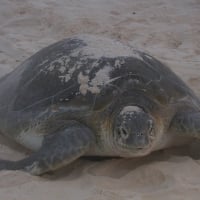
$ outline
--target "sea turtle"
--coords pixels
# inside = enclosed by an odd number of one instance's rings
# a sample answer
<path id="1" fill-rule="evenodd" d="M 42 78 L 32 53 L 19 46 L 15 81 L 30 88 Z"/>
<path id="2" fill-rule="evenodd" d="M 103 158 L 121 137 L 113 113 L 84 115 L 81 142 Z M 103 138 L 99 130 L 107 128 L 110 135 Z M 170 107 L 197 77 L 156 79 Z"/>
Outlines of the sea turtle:
<path id="1" fill-rule="evenodd" d="M 35 175 L 39 175 L 49 171 L 57 169 L 70 163 L 81 156 L 104 156 L 135 157 L 147 155 L 153 151 L 175 145 L 180 145 L 200 137 L 200 101 L 190 88 L 167 67 L 155 58 L 143 52 L 136 50 L 117 41 L 103 37 L 90 35 L 78 35 L 58 42 L 43 49 L 25 61 L 12 72 L 0 79 L 0 129 L 3 134 L 13 139 L 22 145 L 34 151 L 30 156 L 18 161 L 12 161 L 0 160 L 0 170 L 25 170 Z"/>

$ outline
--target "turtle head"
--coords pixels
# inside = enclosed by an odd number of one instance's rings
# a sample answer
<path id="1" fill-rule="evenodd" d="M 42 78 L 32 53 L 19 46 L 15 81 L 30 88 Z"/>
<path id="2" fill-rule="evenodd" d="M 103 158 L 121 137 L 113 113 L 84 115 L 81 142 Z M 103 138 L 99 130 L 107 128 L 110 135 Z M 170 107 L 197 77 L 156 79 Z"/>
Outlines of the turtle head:
<path id="1" fill-rule="evenodd" d="M 152 116 L 141 108 L 137 106 L 124 106 L 120 111 L 115 117 L 114 130 L 113 135 L 114 133 L 114 140 L 118 148 L 124 152 L 128 152 L 128 154 L 136 156 L 143 155 L 145 154 L 146 150 L 151 145 L 153 137 L 154 137 L 154 121 Z"/>

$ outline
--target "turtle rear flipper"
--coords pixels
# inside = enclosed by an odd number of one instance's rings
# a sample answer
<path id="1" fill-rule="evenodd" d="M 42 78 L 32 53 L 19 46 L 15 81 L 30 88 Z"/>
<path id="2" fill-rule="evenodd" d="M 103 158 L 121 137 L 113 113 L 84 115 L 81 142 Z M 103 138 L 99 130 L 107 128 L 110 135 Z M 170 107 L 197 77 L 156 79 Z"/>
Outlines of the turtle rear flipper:
<path id="1" fill-rule="evenodd" d="M 27 171 L 34 175 L 40 175 L 46 172 L 54 170 L 66 165 L 70 163 L 76 159 L 84 154 L 89 148 L 94 141 L 94 136 L 90 129 L 78 123 L 74 123 L 74 125 L 49 135 L 44 138 L 43 143 L 40 149 L 26 158 L 18 161 L 12 161 L 0 160 L 0 170 L 22 170 Z"/>
<path id="2" fill-rule="evenodd" d="M 172 121 L 170 129 L 175 130 L 176 133 L 187 135 L 193 137 L 195 137 L 200 138 L 200 112 L 190 111 L 186 112 L 182 112 L 178 114 L 177 113 Z"/>

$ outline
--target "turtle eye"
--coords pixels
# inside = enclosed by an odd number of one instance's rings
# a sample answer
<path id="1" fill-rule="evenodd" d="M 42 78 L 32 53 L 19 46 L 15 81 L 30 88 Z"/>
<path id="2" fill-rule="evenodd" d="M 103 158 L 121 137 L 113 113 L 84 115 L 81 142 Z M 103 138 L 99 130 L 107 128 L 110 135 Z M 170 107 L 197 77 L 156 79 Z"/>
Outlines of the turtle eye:
<path id="1" fill-rule="evenodd" d="M 118 127 L 118 132 L 117 132 L 119 137 L 123 139 L 127 139 L 129 135 L 128 131 L 122 127 L 120 127 L 119 129 Z"/>

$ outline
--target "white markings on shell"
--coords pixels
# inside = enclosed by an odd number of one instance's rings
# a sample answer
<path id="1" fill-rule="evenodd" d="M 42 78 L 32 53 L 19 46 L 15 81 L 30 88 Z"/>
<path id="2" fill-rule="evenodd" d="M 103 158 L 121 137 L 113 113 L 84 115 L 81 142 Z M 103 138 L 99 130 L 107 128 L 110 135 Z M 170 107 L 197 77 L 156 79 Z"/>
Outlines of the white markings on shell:
<path id="1" fill-rule="evenodd" d="M 115 80 L 110 78 L 110 72 L 115 69 L 121 67 L 125 62 L 125 57 L 135 57 L 136 59 L 143 60 L 143 59 L 139 52 L 130 47 L 123 44 L 115 40 L 103 37 L 90 35 L 79 35 L 72 38 L 73 39 L 77 39 L 77 42 L 81 41 L 87 45 L 85 46 L 80 43 L 80 47 L 73 50 L 70 54 L 61 56 L 50 64 L 45 70 L 51 72 L 55 70 L 59 71 L 59 79 L 63 82 L 68 82 L 72 77 L 75 71 L 81 68 L 85 62 L 86 65 L 89 59 L 93 59 L 85 69 L 82 69 L 77 78 L 77 81 L 80 85 L 79 90 L 82 95 L 86 95 L 88 91 L 94 94 L 99 94 L 102 86 L 111 82 Z M 97 71 L 95 77 L 91 79 L 92 78 L 88 75 L 93 68 L 97 68 L 99 66 L 99 62 L 102 57 L 111 58 L 116 58 L 115 62 L 113 67 L 110 63 L 105 64 L 102 68 Z M 73 62 L 69 63 L 72 59 L 73 57 Z"/>
<path id="2" fill-rule="evenodd" d="M 80 39 L 87 44 L 87 46 L 81 47 L 77 50 L 83 58 L 91 58 L 96 59 L 96 63 L 95 61 L 90 67 L 91 69 L 86 71 L 82 72 L 78 75 L 78 82 L 80 85 L 79 91 L 80 89 L 81 94 L 85 95 L 88 91 L 94 94 L 98 94 L 99 93 L 102 86 L 116 80 L 115 78 L 113 79 L 110 78 L 110 72 L 115 68 L 120 68 L 125 62 L 123 58 L 124 57 L 135 57 L 138 59 L 143 60 L 139 53 L 131 48 L 127 46 L 126 46 L 119 42 L 114 40 L 102 37 L 96 36 L 86 35 L 77 36 L 77 38 Z M 98 64 L 98 60 L 103 57 L 112 58 L 122 57 L 120 58 L 115 60 L 114 66 L 111 66 L 108 62 L 101 70 L 97 71 L 95 76 L 91 81 L 89 76 L 87 75 L 82 75 L 84 74 L 88 74 L 88 72 L 93 68 L 97 67 L 99 63 Z"/>
<path id="3" fill-rule="evenodd" d="M 63 56 L 61 57 L 60 57 L 50 64 L 51 65 L 47 68 L 48 69 L 46 70 L 50 72 L 56 70 L 60 72 L 62 74 L 58 77 L 62 80 L 60 81 L 66 82 L 70 80 L 71 76 L 75 69 L 75 68 L 70 69 L 66 74 L 66 66 L 68 66 L 70 61 L 70 57 L 68 56 Z"/>
<path id="4" fill-rule="evenodd" d="M 68 55 L 67 57 L 65 56 L 61 56 L 63 57 L 60 57 L 51 63 L 50 64 L 48 68 L 48 72 L 49 70 L 50 72 L 56 70 L 60 71 L 61 73 L 64 72 L 63 66 L 64 66 L 66 62 L 64 62 L 68 59 Z M 59 64 L 59 68 L 58 66 Z"/>
<path id="5" fill-rule="evenodd" d="M 80 85 L 79 89 L 82 95 L 87 95 L 85 94 L 89 91 L 94 94 L 96 94 L 100 93 L 100 90 L 103 85 L 110 81 L 110 75 L 109 75 L 112 69 L 111 66 L 107 65 L 108 66 L 104 66 L 104 68 L 100 69 L 96 74 L 94 78 L 90 80 L 88 75 L 83 75 L 82 71 L 78 76 L 78 82 Z"/>
<path id="6" fill-rule="evenodd" d="M 144 112 L 143 111 L 140 107 L 136 106 L 127 106 L 125 107 L 121 110 L 120 115 L 122 115 L 126 113 L 140 112 Z"/>
<path id="7" fill-rule="evenodd" d="M 78 57 L 78 53 L 80 52 L 73 52 L 69 55 L 67 55 L 60 57 L 50 64 L 46 70 L 50 72 L 57 70 L 62 75 L 59 75 L 60 80 L 63 82 L 68 82 L 71 78 L 75 70 L 79 69 L 82 65 L 84 61 L 84 60 L 88 59 L 83 56 L 79 61 L 74 62 L 73 66 L 70 66 L 70 64 L 71 58 L 76 57 Z"/>
<path id="8" fill-rule="evenodd" d="M 90 82 L 93 87 L 96 87 L 104 85 L 106 82 L 110 80 L 110 76 L 109 73 L 110 73 L 112 69 L 111 66 L 108 65 L 106 66 L 102 69 L 101 69 L 97 72 L 95 76 Z"/>
<path id="9" fill-rule="evenodd" d="M 114 68 L 119 68 L 125 63 L 124 59 L 116 59 L 115 62 L 114 66 L 116 67 Z"/>
<path id="10" fill-rule="evenodd" d="M 89 88 L 88 84 L 89 80 L 89 77 L 85 75 L 81 74 L 83 73 L 81 71 L 80 74 L 78 76 L 78 82 L 80 85 L 79 89 L 81 93 L 81 94 L 86 95 L 87 92 Z"/>
<path id="11" fill-rule="evenodd" d="M 143 60 L 143 59 L 137 51 L 135 51 L 130 47 L 125 45 L 118 41 L 108 38 L 101 36 L 97 36 L 84 34 L 84 35 L 75 36 L 79 39 L 83 40 L 87 45 L 88 46 L 83 47 L 81 51 L 82 55 L 85 55 L 91 58 L 95 58 L 106 57 L 110 58 L 119 57 L 135 57 L 139 59 Z"/>

